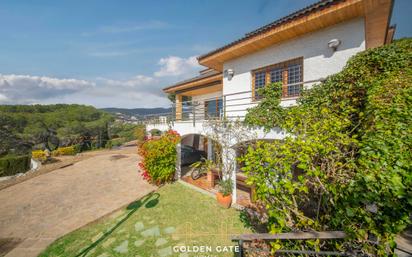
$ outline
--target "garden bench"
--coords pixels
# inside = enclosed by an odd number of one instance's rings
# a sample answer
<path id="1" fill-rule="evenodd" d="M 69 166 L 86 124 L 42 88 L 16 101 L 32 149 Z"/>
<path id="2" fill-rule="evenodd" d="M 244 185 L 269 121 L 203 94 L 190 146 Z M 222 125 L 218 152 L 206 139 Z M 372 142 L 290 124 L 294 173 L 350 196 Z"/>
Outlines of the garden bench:
<path id="1" fill-rule="evenodd" d="M 245 242 L 262 241 L 289 240 L 331 240 L 344 239 L 347 235 L 342 231 L 327 231 L 319 232 L 313 231 L 311 232 L 292 232 L 286 233 L 268 234 L 270 233 L 243 234 L 232 236 L 231 240 L 238 242 L 240 252 L 239 250 L 238 256 L 243 257 L 245 253 L 245 250 L 243 245 Z M 281 249 L 276 251 L 275 256 L 296 256 L 294 255 L 302 256 L 300 255 L 309 256 L 357 256 L 357 254 L 353 252 L 322 251 L 294 250 Z M 398 251 L 398 254 L 404 254 L 402 256 L 412 256 L 412 252 L 408 249 L 402 245 L 398 243 L 395 249 Z M 377 244 L 379 242 L 369 241 L 368 243 Z"/>
<path id="2" fill-rule="evenodd" d="M 316 239 L 323 240 L 329 240 L 344 239 L 347 235 L 342 231 L 335 231 L 317 232 L 295 232 L 272 234 L 267 233 L 253 234 L 244 234 L 232 236 L 232 241 L 237 241 L 239 246 L 239 251 L 238 256 L 242 257 L 245 256 L 245 252 L 243 244 L 246 242 L 261 241 L 288 240 L 312 240 Z M 327 251 L 317 251 L 295 250 L 283 250 L 277 250 L 275 256 L 292 256 L 296 255 L 323 256 L 350 256 L 343 252 Z"/>

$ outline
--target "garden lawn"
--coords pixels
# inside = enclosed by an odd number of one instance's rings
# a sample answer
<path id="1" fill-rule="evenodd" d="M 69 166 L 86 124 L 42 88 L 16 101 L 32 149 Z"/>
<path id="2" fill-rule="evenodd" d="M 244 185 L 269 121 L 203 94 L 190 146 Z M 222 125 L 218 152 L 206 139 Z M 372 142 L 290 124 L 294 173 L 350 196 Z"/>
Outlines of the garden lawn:
<path id="1" fill-rule="evenodd" d="M 235 244 L 229 240 L 232 234 L 250 233 L 240 220 L 239 211 L 232 209 L 224 209 L 217 205 L 216 200 L 178 183 L 163 186 L 152 194 L 141 199 L 131 204 L 127 207 L 97 222 L 75 231 L 57 240 L 44 251 L 40 256 L 97 256 L 101 257 L 118 256 L 139 256 L 143 257 L 150 256 L 160 257 L 167 256 L 196 256 L 200 254 L 190 253 L 185 254 L 173 252 L 173 246 L 211 246 L 213 251 L 202 255 L 221 256 L 233 256 L 233 253 L 222 253 L 216 252 L 216 246 L 230 246 Z"/>

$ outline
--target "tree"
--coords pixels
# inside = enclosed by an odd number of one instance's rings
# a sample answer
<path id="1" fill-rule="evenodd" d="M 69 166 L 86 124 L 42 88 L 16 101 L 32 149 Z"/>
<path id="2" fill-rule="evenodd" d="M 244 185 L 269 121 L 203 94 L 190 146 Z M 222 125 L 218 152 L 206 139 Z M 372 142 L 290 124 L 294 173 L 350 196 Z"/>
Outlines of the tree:
<path id="1" fill-rule="evenodd" d="M 12 128 L 14 127 L 14 123 L 12 119 L 9 118 L 11 117 L 5 116 L 0 116 L 0 156 L 3 156 L 9 154 L 7 153 L 22 154 L 27 154 L 31 148 L 30 144 L 26 143 L 20 138 L 13 133 Z"/>
<path id="2" fill-rule="evenodd" d="M 56 104 L 58 105 L 36 105 L 26 106 L 22 105 L 6 106 L 0 106 L 0 117 L 8 117 L 10 125 L 9 130 L 14 136 L 38 148 L 53 150 L 59 146 L 66 146 L 74 144 L 84 144 L 83 141 L 91 146 L 91 140 L 97 140 L 99 146 L 103 146 L 108 138 L 107 125 L 113 121 L 113 116 L 90 106 Z"/>

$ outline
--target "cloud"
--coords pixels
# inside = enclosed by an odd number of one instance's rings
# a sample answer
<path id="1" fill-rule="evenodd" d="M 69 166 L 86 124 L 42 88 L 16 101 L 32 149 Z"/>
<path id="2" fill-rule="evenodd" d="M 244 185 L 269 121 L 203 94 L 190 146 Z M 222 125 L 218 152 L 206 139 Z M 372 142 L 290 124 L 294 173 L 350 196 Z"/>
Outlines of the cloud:
<path id="1" fill-rule="evenodd" d="M 54 96 L 70 94 L 74 92 L 94 87 L 95 83 L 86 80 L 70 79 L 60 79 L 51 77 L 41 76 L 19 75 L 12 74 L 8 75 L 0 74 L 0 96 L 0 103 L 14 103 L 12 102 L 27 103 L 37 100 L 46 99 Z"/>
<path id="2" fill-rule="evenodd" d="M 121 87 L 136 88 L 138 87 L 150 85 L 151 83 L 155 82 L 155 79 L 151 77 L 142 75 L 138 75 L 125 80 L 116 80 L 104 78 L 97 78 L 98 81 L 107 86 L 116 86 Z"/>
<path id="3" fill-rule="evenodd" d="M 73 78 L 59 78 L 43 76 L 18 75 L 14 74 L 4 75 L 0 74 L 0 104 L 33 104 L 76 103 L 80 104 L 93 105 L 97 107 L 118 107 L 131 108 L 144 107 L 148 108 L 155 107 L 167 107 L 171 104 L 161 89 L 168 85 L 176 83 L 179 80 L 195 75 L 201 66 L 198 65 L 195 56 L 185 58 L 174 56 L 169 57 L 161 58 L 158 63 L 160 66 L 159 70 L 150 75 L 143 75 L 141 74 L 120 79 L 116 79 L 104 77 L 98 77 L 90 80 L 86 80 Z"/>
<path id="4" fill-rule="evenodd" d="M 161 58 L 159 62 L 158 63 L 161 67 L 159 71 L 158 71 L 153 74 L 157 77 L 178 76 L 187 75 L 191 75 L 198 71 L 201 67 L 198 63 L 196 57 L 192 56 L 188 58 L 183 58 L 175 56 L 170 56 L 165 58 Z"/>
<path id="5" fill-rule="evenodd" d="M 6 95 L 0 94 L 0 103 L 5 102 L 7 102 L 9 100 L 8 97 L 4 96 Z"/>
<path id="6" fill-rule="evenodd" d="M 161 90 L 162 84 L 155 78 L 149 76 L 141 75 L 133 76 L 126 79 L 118 80 L 100 77 L 93 80 L 68 79 L 64 79 L 42 76 L 18 75 L 15 74 L 5 75 L 0 74 L 0 104 L 43 104 L 66 103 L 76 103 L 80 104 L 93 105 L 97 107 L 128 107 L 126 108 L 168 106 L 169 102 Z"/>

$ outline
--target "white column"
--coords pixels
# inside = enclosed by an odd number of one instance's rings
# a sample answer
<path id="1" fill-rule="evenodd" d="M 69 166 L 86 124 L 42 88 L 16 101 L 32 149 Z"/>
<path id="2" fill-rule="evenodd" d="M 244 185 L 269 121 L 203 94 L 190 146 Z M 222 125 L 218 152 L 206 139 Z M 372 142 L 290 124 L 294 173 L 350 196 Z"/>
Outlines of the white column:
<path id="1" fill-rule="evenodd" d="M 207 138 L 207 159 L 212 160 L 213 156 L 213 143 L 211 139 Z"/>
<path id="2" fill-rule="evenodd" d="M 179 180 L 181 177 L 181 143 L 178 143 L 176 146 L 176 171 L 175 176 L 176 180 Z"/>
<path id="3" fill-rule="evenodd" d="M 232 178 L 231 176 L 233 188 L 232 191 L 233 191 L 232 196 L 232 202 L 235 203 L 237 202 L 237 193 L 236 176 L 237 164 L 236 157 L 236 153 L 235 149 L 231 149 L 231 155 L 233 163 L 232 170 Z"/>

